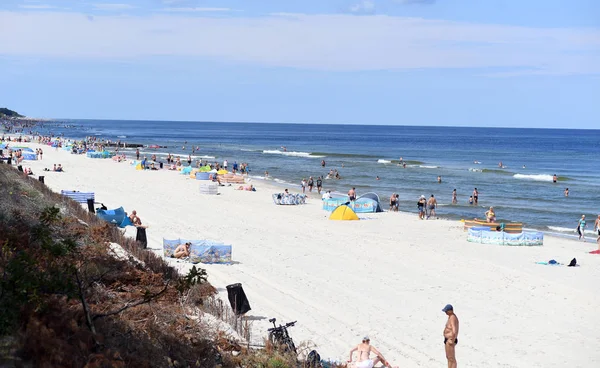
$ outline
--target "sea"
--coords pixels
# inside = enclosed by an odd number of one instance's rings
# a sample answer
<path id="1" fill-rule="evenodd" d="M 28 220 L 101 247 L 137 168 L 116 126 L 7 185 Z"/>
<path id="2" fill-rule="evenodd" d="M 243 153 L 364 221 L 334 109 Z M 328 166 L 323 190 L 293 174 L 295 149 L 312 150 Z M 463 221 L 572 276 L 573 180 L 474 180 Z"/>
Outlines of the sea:
<path id="1" fill-rule="evenodd" d="M 176 122 L 168 121 L 63 120 L 45 122 L 41 132 L 78 139 L 93 135 L 98 139 L 144 144 L 142 155 L 156 155 L 163 159 L 168 153 L 181 156 L 183 162 L 191 152 L 193 158 L 222 163 L 226 158 L 230 165 L 245 162 L 249 164 L 250 176 L 256 179 L 267 179 L 284 187 L 299 188 L 302 179 L 326 177 L 330 170 L 338 170 L 341 179 L 324 179 L 324 189 L 343 195 L 354 186 L 358 193 L 377 192 L 384 207 L 388 207 L 390 194 L 400 194 L 400 210 L 417 214 L 417 199 L 422 195 L 428 198 L 433 194 L 439 203 L 438 217 L 452 220 L 483 218 L 486 210 L 493 205 L 499 221 L 524 222 L 524 227 L 573 238 L 579 217 L 584 213 L 588 220 L 588 233 L 592 233 L 594 220 L 600 212 L 600 130 L 396 126 L 263 123 Z M 475 187 L 479 193 L 479 205 L 469 205 L 468 200 Z M 458 204 L 452 204 L 452 189 L 458 192 Z M 553 184 L 553 174 L 558 175 L 558 182 Z M 168 148 L 151 149 L 152 144 Z M 401 157 L 407 167 L 398 163 Z M 200 147 L 199 151 L 192 153 L 194 147 Z M 569 197 L 563 194 L 568 187 Z"/>

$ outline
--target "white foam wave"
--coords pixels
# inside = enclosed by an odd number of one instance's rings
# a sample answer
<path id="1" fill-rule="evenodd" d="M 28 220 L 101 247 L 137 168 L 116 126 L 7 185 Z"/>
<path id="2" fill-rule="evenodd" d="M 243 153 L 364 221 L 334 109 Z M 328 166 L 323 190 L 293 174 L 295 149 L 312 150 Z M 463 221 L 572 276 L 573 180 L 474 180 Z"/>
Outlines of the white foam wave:
<path id="1" fill-rule="evenodd" d="M 378 159 L 377 163 L 378 162 L 379 163 L 388 164 L 392 162 L 389 160 L 382 159 Z"/>
<path id="2" fill-rule="evenodd" d="M 419 165 L 420 168 L 434 169 L 439 167 L 438 166 L 428 165 Z"/>
<path id="3" fill-rule="evenodd" d="M 257 150 L 251 149 L 242 148 L 239 150 L 247 152 L 252 152 L 259 151 L 261 150 Z"/>
<path id="4" fill-rule="evenodd" d="M 480 172 L 484 171 L 482 169 L 470 168 L 469 167 L 468 171 L 475 172 Z"/>
<path id="5" fill-rule="evenodd" d="M 566 233 L 576 233 L 576 228 L 570 228 L 555 226 L 547 226 L 548 229 L 555 232 Z M 593 229 L 589 229 L 589 228 L 584 232 L 587 234 L 596 234 Z"/>
<path id="6" fill-rule="evenodd" d="M 553 177 L 552 175 L 538 174 L 514 174 L 513 177 L 517 179 L 525 180 L 540 181 L 551 182 L 553 181 Z"/>
<path id="7" fill-rule="evenodd" d="M 127 138 L 127 136 L 123 135 L 120 135 L 116 137 L 120 138 Z"/>
<path id="8" fill-rule="evenodd" d="M 321 158 L 325 157 L 326 156 L 311 155 L 310 153 L 304 152 L 289 151 L 271 150 L 263 150 L 262 153 L 265 154 L 276 154 L 288 156 L 299 157 Z"/>

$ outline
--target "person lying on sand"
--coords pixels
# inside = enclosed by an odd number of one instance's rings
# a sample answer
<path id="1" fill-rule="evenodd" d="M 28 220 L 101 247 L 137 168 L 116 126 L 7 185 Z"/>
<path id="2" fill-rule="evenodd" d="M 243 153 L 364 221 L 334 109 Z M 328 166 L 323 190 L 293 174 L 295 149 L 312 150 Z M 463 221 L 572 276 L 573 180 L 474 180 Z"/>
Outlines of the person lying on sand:
<path id="1" fill-rule="evenodd" d="M 248 186 L 240 186 L 236 189 L 239 190 L 250 191 L 254 191 L 254 188 L 252 184 Z"/>
<path id="2" fill-rule="evenodd" d="M 354 351 L 358 352 L 358 359 L 353 366 L 356 368 L 373 368 L 376 364 L 380 362 L 386 367 L 392 368 L 392 366 L 375 347 L 370 345 L 370 338 L 366 336 L 362 338 L 362 343 L 353 348 L 350 352 L 350 358 L 347 363 L 352 363 L 352 358 Z M 370 353 L 372 352 L 376 355 L 375 359 L 370 359 Z"/>
<path id="3" fill-rule="evenodd" d="M 191 242 L 187 242 L 187 243 L 179 245 L 175 250 L 172 257 L 180 259 L 185 257 L 189 257 L 190 255 Z"/>

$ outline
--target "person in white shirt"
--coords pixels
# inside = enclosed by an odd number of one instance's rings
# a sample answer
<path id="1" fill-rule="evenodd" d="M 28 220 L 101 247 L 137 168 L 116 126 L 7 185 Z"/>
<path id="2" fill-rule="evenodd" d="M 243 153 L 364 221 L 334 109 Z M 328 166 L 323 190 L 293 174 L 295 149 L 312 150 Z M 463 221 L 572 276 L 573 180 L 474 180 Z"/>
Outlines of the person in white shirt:
<path id="1" fill-rule="evenodd" d="M 228 168 L 228 161 L 226 160 L 224 160 L 223 164 L 223 168 L 226 169 Z"/>
<path id="2" fill-rule="evenodd" d="M 330 191 L 328 191 L 324 193 L 322 197 L 323 200 L 330 199 L 332 198 L 331 195 Z"/>

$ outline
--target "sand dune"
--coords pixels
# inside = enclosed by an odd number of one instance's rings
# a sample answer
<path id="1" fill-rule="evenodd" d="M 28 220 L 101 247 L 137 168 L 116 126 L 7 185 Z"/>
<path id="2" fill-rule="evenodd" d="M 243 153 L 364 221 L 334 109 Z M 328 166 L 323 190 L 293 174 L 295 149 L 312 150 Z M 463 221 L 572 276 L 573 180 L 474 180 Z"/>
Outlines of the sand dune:
<path id="1" fill-rule="evenodd" d="M 317 195 L 311 195 L 306 206 L 274 206 L 270 193 L 283 190 L 256 179 L 257 192 L 235 191 L 233 187 L 220 187 L 220 196 L 203 196 L 198 193 L 198 182 L 178 173 L 166 171 L 137 171 L 127 163 L 90 159 L 45 147 L 44 161 L 25 162 L 54 190 L 95 191 L 97 200 L 112 208 L 123 205 L 127 211 L 136 210 L 148 228 L 149 247 L 160 251 L 163 237 L 205 238 L 233 244 L 234 265 L 205 265 L 210 281 L 223 292 L 227 284 L 241 281 L 252 306 L 254 340 L 265 336 L 269 317 L 275 317 L 280 321 L 299 320 L 290 331 L 295 341 L 312 340 L 323 357 L 346 360 L 349 349 L 365 334 L 396 365 L 403 367 L 445 367 L 442 331 L 446 318 L 440 309 L 451 302 L 461 322 L 457 358 L 460 367 L 600 367 L 600 312 L 600 257 L 587 254 L 597 244 L 547 237 L 543 247 L 506 247 L 468 243 L 459 223 L 448 221 L 418 221 L 416 214 L 390 213 L 362 215 L 370 220 L 355 222 L 329 222 Z M 574 268 L 535 265 L 536 261 L 554 259 L 567 263 L 576 256 L 582 267 Z M 53 163 L 62 163 L 65 173 L 43 172 L 42 167 L 51 168 Z"/>

